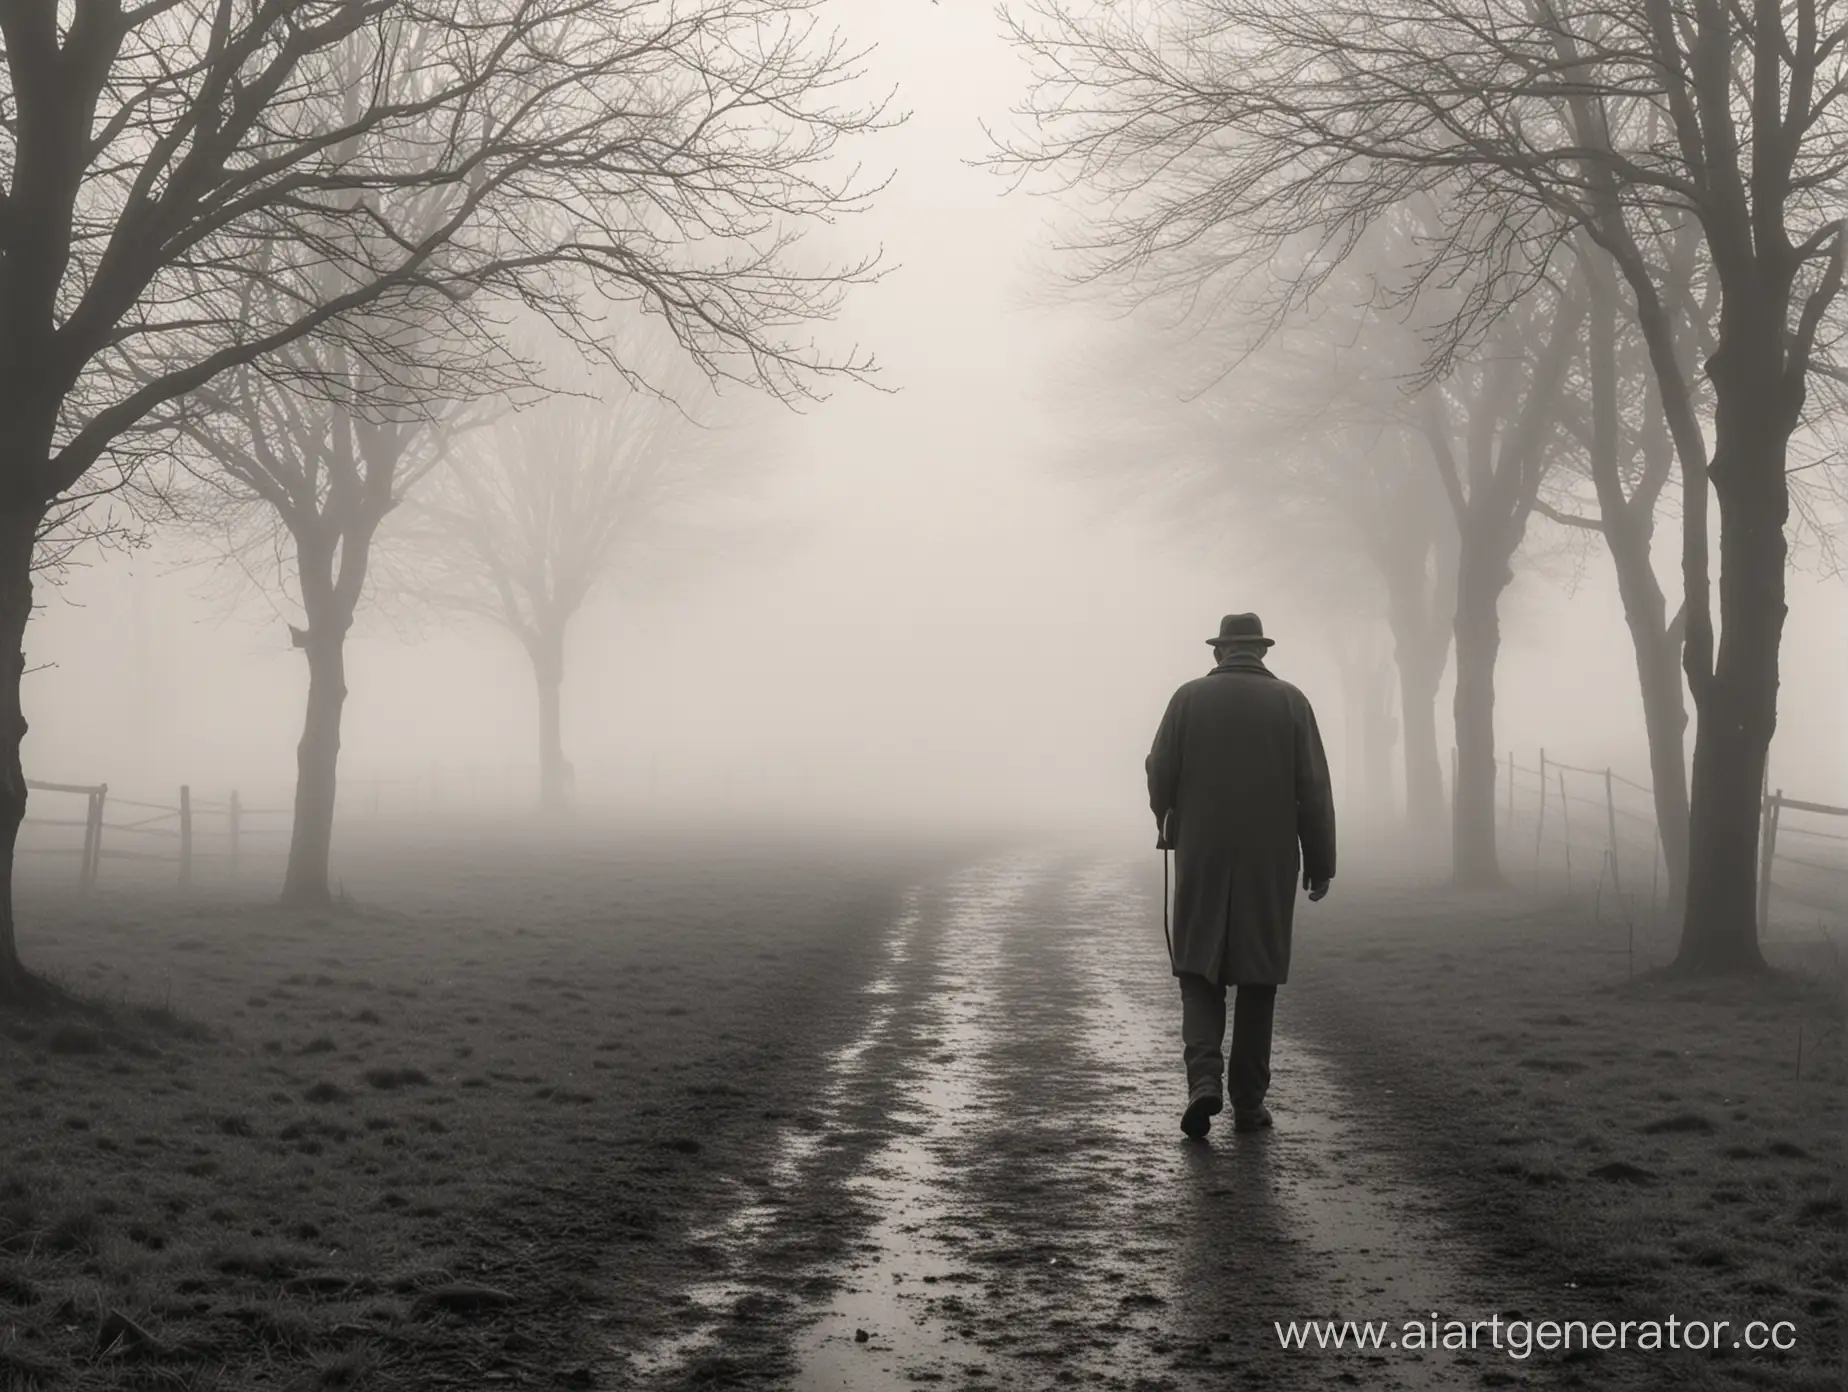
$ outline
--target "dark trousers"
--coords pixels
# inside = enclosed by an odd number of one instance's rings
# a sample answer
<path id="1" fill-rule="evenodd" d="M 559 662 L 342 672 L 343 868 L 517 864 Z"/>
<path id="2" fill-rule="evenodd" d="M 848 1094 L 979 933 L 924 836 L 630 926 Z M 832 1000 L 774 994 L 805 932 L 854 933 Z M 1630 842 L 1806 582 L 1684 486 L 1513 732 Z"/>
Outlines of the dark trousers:
<path id="1" fill-rule="evenodd" d="M 1226 986 L 1196 974 L 1184 973 L 1179 976 L 1183 1007 L 1182 1032 L 1190 1098 L 1205 1094 L 1221 1095 L 1222 1073 L 1227 1076 L 1231 1101 L 1236 1111 L 1254 1109 L 1262 1103 L 1268 1091 L 1276 985 L 1237 985 L 1229 1063 L 1223 1050 L 1227 1019 Z"/>

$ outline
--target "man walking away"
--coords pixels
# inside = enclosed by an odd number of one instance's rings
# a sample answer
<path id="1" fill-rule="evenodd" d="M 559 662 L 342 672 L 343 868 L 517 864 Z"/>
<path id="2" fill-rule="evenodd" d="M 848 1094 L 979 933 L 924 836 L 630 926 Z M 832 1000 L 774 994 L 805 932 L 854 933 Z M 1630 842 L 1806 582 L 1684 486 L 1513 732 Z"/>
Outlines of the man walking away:
<path id="1" fill-rule="evenodd" d="M 1300 690 L 1270 673 L 1262 658 L 1271 645 L 1256 614 L 1226 615 L 1212 643 L 1216 664 L 1210 673 L 1181 685 L 1167 705 L 1146 764 L 1150 800 L 1160 831 L 1158 846 L 1175 850 L 1176 868 L 1171 955 L 1182 996 L 1182 1035 L 1190 1094 L 1181 1125 L 1188 1137 L 1203 1138 L 1222 1106 L 1227 986 L 1237 987 L 1228 1073 L 1235 1131 L 1255 1130 L 1273 1124 L 1266 1099 L 1276 988 L 1287 980 L 1298 872 L 1312 902 L 1325 896 L 1336 865 L 1333 803 L 1327 764 L 1313 710 Z"/>

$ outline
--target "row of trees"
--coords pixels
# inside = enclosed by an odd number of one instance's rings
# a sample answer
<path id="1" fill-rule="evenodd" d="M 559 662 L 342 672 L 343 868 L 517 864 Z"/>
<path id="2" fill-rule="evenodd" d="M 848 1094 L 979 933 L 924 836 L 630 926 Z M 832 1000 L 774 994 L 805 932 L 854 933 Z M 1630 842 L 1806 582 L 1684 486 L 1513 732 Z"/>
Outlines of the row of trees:
<path id="1" fill-rule="evenodd" d="M 840 158 L 839 142 L 890 123 L 883 102 L 847 102 L 860 59 L 819 23 L 815 0 L 366 0 L 77 0 L 67 6 L 0 0 L 0 594 L 0 945 L 0 1000 L 39 990 L 18 956 L 10 869 L 25 804 L 21 683 L 39 545 L 87 497 L 137 488 L 178 459 L 216 481 L 218 523 L 227 537 L 284 539 L 304 620 L 292 633 L 311 674 L 287 893 L 297 900 L 324 900 L 347 633 L 366 583 L 378 531 L 412 484 L 434 471 L 469 413 L 555 388 L 510 329 L 536 322 L 642 394 L 658 392 L 609 325 L 613 309 L 649 316 L 708 382 L 735 382 L 788 400 L 873 369 L 864 354 L 830 355 L 808 333 L 878 269 L 874 258 L 827 265 L 800 243 L 803 229 L 861 209 L 875 189 Z M 558 637 L 582 586 L 552 547 L 541 573 L 523 574 L 506 545 L 504 620 L 533 643 L 542 683 L 556 680 Z M 453 496 L 422 519 L 426 533 L 480 519 Z M 454 489 L 491 488 L 480 470 L 454 475 Z"/>
<path id="2" fill-rule="evenodd" d="M 540 337 L 526 356 L 541 372 L 513 384 L 516 400 L 457 401 L 432 393 L 398 412 L 380 412 L 377 389 L 365 405 L 304 394 L 292 380 L 277 382 L 250 368 L 234 369 L 198 392 L 178 443 L 179 483 L 158 494 L 172 521 L 238 576 L 304 620 L 288 625 L 291 641 L 305 656 L 309 679 L 284 896 L 287 903 L 328 903 L 348 635 L 368 603 L 376 600 L 412 621 L 460 615 L 485 621 L 513 638 L 531 665 L 537 697 L 540 807 L 555 814 L 570 805 L 572 779 L 562 740 L 561 707 L 567 632 L 598 586 L 641 561 L 680 521 L 678 503 L 713 481 L 726 456 L 699 437 L 714 430 L 715 396 L 697 364 L 664 332 L 642 321 L 629 326 L 617 351 L 627 376 L 595 368 Z M 353 376 L 336 345 L 328 375 Z M 298 370 L 307 366 L 298 350 L 285 355 Z"/>
<path id="3" fill-rule="evenodd" d="M 1724 4 L 1719 1 L 1415 0 L 1385 9 L 1357 0 L 1166 0 L 1138 7 L 1036 0 L 1006 15 L 1012 37 L 1039 72 L 1022 133 L 998 139 L 993 164 L 1012 175 L 1087 194 L 1087 219 L 1072 248 L 1077 283 L 1184 302 L 1194 329 L 1211 328 L 1239 411 L 1271 423 L 1252 459 L 1236 436 L 1183 471 L 1226 484 L 1230 470 L 1270 472 L 1234 483 L 1240 494 L 1316 489 L 1333 494 L 1383 583 L 1399 661 L 1412 813 L 1429 812 L 1436 752 L 1424 722 L 1453 645 L 1458 763 L 1452 836 L 1455 877 L 1465 884 L 1497 880 L 1494 684 L 1502 598 L 1535 515 L 1603 537 L 1632 634 L 1665 852 L 1683 921 L 1680 968 L 1714 973 L 1761 967 L 1754 910 L 1759 793 L 1775 719 L 1791 509 L 1829 423 L 1812 390 L 1841 380 L 1829 354 L 1841 322 L 1848 25 L 1834 0 Z M 1651 560 L 1658 520 L 1671 494 L 1680 501 L 1682 602 L 1672 614 Z M 1434 478 L 1448 506 L 1443 536 L 1413 525 Z M 1283 376 L 1282 402 L 1319 398 L 1307 411 L 1259 404 Z M 1689 781 L 1684 689 L 1698 714 Z M 1719 572 L 1713 575 L 1708 497 L 1716 501 Z"/>

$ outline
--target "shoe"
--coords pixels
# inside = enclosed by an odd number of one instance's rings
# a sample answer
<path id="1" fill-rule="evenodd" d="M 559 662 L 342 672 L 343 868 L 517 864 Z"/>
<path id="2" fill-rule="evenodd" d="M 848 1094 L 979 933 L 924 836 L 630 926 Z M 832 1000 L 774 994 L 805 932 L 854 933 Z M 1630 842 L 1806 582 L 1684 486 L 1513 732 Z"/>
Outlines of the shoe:
<path id="1" fill-rule="evenodd" d="M 1234 1122 L 1234 1130 L 1238 1132 L 1248 1132 L 1273 1127 L 1273 1116 L 1267 1108 L 1261 1104 L 1253 1110 L 1235 1109 Z"/>
<path id="2" fill-rule="evenodd" d="M 1223 1105 L 1222 1099 L 1216 1094 L 1203 1094 L 1192 1099 L 1182 1117 L 1181 1128 L 1188 1137 L 1196 1139 L 1203 1138 L 1210 1129 L 1211 1117 L 1221 1112 Z"/>

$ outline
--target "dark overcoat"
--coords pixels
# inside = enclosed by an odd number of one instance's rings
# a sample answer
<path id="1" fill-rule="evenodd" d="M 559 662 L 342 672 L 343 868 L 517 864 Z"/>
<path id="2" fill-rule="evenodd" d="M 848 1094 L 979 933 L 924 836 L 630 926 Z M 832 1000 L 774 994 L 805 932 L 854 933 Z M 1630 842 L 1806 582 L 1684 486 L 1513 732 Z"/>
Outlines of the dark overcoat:
<path id="1" fill-rule="evenodd" d="M 1172 935 L 1174 973 L 1197 973 L 1223 983 L 1283 984 L 1288 976 L 1293 911 L 1299 879 L 1331 879 L 1335 868 L 1335 831 L 1330 777 L 1311 703 L 1296 687 L 1272 674 L 1255 654 L 1234 657 L 1177 689 L 1165 712 L 1146 763 L 1150 801 L 1159 826 L 1170 811 L 1176 873 Z"/>

